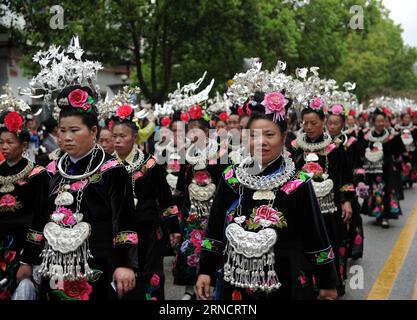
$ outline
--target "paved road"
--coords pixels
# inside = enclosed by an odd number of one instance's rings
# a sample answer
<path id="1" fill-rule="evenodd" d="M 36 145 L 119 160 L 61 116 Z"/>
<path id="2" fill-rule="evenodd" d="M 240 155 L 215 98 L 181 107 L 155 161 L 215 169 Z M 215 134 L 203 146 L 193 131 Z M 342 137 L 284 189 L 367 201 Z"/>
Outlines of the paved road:
<path id="1" fill-rule="evenodd" d="M 363 217 L 365 234 L 365 239 L 364 258 L 356 261 L 351 261 L 350 264 L 352 275 L 358 275 L 357 266 L 362 267 L 364 277 L 363 288 L 352 288 L 348 279 L 347 291 L 344 300 L 363 300 L 367 299 L 369 292 L 374 284 L 392 251 L 409 217 L 412 213 L 412 209 L 417 203 L 417 185 L 413 189 L 405 191 L 405 200 L 401 202 L 401 206 L 403 213 L 399 220 L 392 221 L 390 229 L 383 229 L 379 226 L 375 225 L 373 218 L 367 217 Z M 417 277 L 417 237 L 414 235 L 411 245 L 403 265 L 397 270 L 396 279 L 388 297 L 389 299 L 398 300 L 412 300 Z M 166 299 L 173 300 L 181 299 L 184 293 L 184 287 L 173 285 L 171 269 L 173 257 L 165 257 L 166 283 Z M 354 285 L 359 283 L 352 281 Z"/>

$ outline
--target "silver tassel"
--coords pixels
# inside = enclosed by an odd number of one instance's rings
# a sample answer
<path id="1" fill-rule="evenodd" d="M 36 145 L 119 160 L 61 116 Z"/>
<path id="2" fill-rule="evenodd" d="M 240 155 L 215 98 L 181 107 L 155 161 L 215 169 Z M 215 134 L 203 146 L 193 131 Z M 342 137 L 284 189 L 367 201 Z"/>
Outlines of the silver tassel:
<path id="1" fill-rule="evenodd" d="M 55 287 L 59 286 L 61 281 L 68 280 L 90 280 L 94 273 L 88 263 L 88 259 L 93 257 L 92 256 L 86 241 L 75 251 L 64 254 L 58 251 L 53 250 L 46 241 L 45 247 L 40 255 L 43 259 L 38 272 L 42 277 L 47 277 L 51 278 L 50 283 Z"/>

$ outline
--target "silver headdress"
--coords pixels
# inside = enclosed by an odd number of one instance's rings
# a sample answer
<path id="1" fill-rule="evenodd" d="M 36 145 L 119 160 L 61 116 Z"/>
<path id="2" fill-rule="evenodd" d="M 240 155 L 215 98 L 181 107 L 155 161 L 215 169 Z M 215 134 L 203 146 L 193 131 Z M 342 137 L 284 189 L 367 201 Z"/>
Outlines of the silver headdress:
<path id="1" fill-rule="evenodd" d="M 105 100 L 101 100 L 97 105 L 99 111 L 99 115 L 101 119 L 110 119 L 114 115 L 116 111 L 119 107 L 124 105 L 128 105 L 132 108 L 134 112 L 134 116 L 138 119 L 145 118 L 148 114 L 149 110 L 146 110 L 146 108 L 139 110 L 139 106 L 137 103 L 137 99 L 141 91 L 139 87 L 128 88 L 130 87 L 126 86 L 120 91 L 111 99 L 107 96 Z"/>
<path id="2" fill-rule="evenodd" d="M 33 61 L 39 63 L 41 67 L 41 71 L 29 82 L 30 90 L 26 90 L 25 94 L 31 95 L 35 92 L 40 91 L 43 95 L 45 101 L 49 106 L 52 98 L 66 87 L 76 85 L 88 85 L 98 96 L 100 91 L 98 86 L 93 84 L 97 79 L 97 74 L 99 70 L 103 69 L 101 63 L 94 61 L 82 60 L 84 51 L 80 46 L 78 36 L 74 36 L 66 49 L 59 46 L 51 45 L 47 51 L 40 51 L 35 54 Z M 58 116 L 55 112 L 54 116 Z"/>
<path id="3" fill-rule="evenodd" d="M 217 91 L 216 96 L 216 97 L 207 101 L 209 106 L 206 110 L 206 112 L 210 115 L 218 114 L 222 112 L 227 112 L 229 115 L 230 111 L 230 108 L 232 104 L 226 95 L 221 96 Z"/>
<path id="4" fill-rule="evenodd" d="M 168 95 L 168 99 L 163 106 L 158 105 L 155 107 L 156 115 L 159 117 L 165 115 L 172 115 L 176 111 L 187 111 L 190 106 L 201 103 L 205 101 L 209 98 L 209 94 L 214 84 L 214 79 L 212 79 L 208 86 L 203 90 L 198 93 L 195 93 L 205 79 L 207 72 L 205 72 L 202 77 L 195 82 L 185 85 L 182 88 L 178 82 L 177 86 L 177 90 L 176 90 Z"/>
<path id="5" fill-rule="evenodd" d="M 7 84 L 2 88 L 5 90 L 5 94 L 1 95 L 0 98 L 0 112 L 11 111 L 13 111 L 21 113 L 31 110 L 29 105 L 24 101 L 20 99 L 15 98 L 12 92 L 11 87 Z"/>

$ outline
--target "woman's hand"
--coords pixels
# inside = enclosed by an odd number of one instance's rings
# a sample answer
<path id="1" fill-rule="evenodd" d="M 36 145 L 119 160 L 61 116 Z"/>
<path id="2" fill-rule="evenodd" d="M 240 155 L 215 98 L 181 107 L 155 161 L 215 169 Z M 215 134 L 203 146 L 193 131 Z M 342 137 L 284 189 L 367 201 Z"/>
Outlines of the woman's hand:
<path id="1" fill-rule="evenodd" d="M 197 282 L 195 288 L 196 286 L 196 291 L 197 295 L 200 300 L 206 300 L 210 299 L 211 295 L 210 290 L 211 277 L 207 275 L 202 274 L 198 276 Z"/>
<path id="2" fill-rule="evenodd" d="M 116 283 L 117 287 L 117 293 L 120 300 L 123 296 L 123 295 L 127 293 L 135 288 L 136 282 L 135 275 L 133 270 L 129 268 L 119 267 L 114 271 L 113 275 L 113 279 Z"/>
<path id="3" fill-rule="evenodd" d="M 335 289 L 321 289 L 319 293 L 318 301 L 319 300 L 336 300 L 338 295 L 337 294 L 337 290 Z"/>
<path id="4" fill-rule="evenodd" d="M 28 264 L 21 264 L 19 268 L 16 275 L 17 284 L 18 284 L 24 279 L 31 279 L 33 270 L 32 271 L 32 266 Z"/>
<path id="5" fill-rule="evenodd" d="M 351 203 L 348 201 L 346 201 L 346 202 L 342 204 L 342 217 L 345 224 L 349 223 L 350 220 L 352 216 L 352 210 Z"/>

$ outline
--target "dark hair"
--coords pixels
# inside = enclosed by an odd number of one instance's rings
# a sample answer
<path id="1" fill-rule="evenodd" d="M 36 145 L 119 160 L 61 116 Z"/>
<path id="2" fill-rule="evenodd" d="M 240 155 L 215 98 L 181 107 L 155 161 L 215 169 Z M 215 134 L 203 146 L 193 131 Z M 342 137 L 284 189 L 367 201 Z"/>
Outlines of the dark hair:
<path id="1" fill-rule="evenodd" d="M 29 143 L 30 141 L 30 134 L 27 130 L 23 130 L 20 134 L 17 134 L 13 132 L 8 131 L 6 128 L 0 128 L 0 134 L 4 132 L 8 132 L 14 134 L 18 140 L 20 144 L 23 144 L 25 142 Z"/>
<path id="2" fill-rule="evenodd" d="M 329 113 L 327 116 L 328 119 L 330 116 L 336 116 L 341 118 L 342 122 L 345 122 L 347 118 L 347 117 L 341 114 L 336 115 L 338 114 Z"/>
<path id="3" fill-rule="evenodd" d="M 412 115 L 407 112 L 405 112 L 401 114 L 400 118 L 403 119 L 405 119 L 403 118 L 407 115 L 409 115 L 411 119 Z"/>
<path id="4" fill-rule="evenodd" d="M 133 135 L 137 135 L 138 133 L 138 129 L 135 123 L 132 122 L 128 120 L 123 120 L 123 121 L 118 118 L 114 118 L 113 129 L 114 127 L 119 125 L 123 125 L 131 130 Z"/>
<path id="5" fill-rule="evenodd" d="M 67 98 L 70 93 L 76 89 L 80 89 L 85 91 L 92 97 L 96 100 L 92 90 L 88 87 L 82 87 L 78 85 L 74 86 L 67 87 L 61 91 L 57 98 L 57 102 L 58 106 L 61 110 L 59 115 L 59 119 L 72 116 L 76 116 L 81 118 L 83 123 L 91 130 L 95 125 L 98 129 L 98 119 L 97 110 L 94 104 L 90 112 L 80 112 L 79 108 L 75 108 L 69 105 L 63 104 L 59 101 L 60 99 Z"/>
<path id="6" fill-rule="evenodd" d="M 189 126 L 193 123 L 197 123 L 198 127 L 203 130 L 209 130 L 210 128 L 210 124 L 205 120 L 201 118 L 199 119 L 193 119 L 188 122 L 188 126 Z"/>
<path id="7" fill-rule="evenodd" d="M 14 132 L 10 132 L 6 127 L 1 127 L 0 130 L 0 134 L 4 132 L 9 132 L 15 135 L 21 145 L 22 144 L 25 142 L 30 142 L 30 134 L 28 130 L 24 129 L 18 134 Z M 6 116 L 9 112 L 4 112 L 0 117 L 0 123 L 4 124 L 4 120 Z"/>
<path id="8" fill-rule="evenodd" d="M 286 118 L 280 121 L 276 122 L 273 121 L 274 114 L 265 114 L 265 106 L 260 103 L 264 100 L 264 94 L 261 92 L 256 92 L 253 98 L 248 104 L 248 106 L 251 112 L 246 128 L 249 129 L 254 120 L 268 120 L 276 124 L 282 134 L 286 133 L 288 125 Z M 288 99 L 289 101 L 285 107 L 287 111 L 290 107 L 292 103 L 292 100 Z"/>
<path id="9" fill-rule="evenodd" d="M 380 115 L 384 117 L 384 119 L 387 119 L 387 115 L 380 109 L 378 108 L 373 112 L 372 117 L 372 121 L 375 121 L 377 117 L 378 116 Z"/>
<path id="10" fill-rule="evenodd" d="M 304 116 L 308 114 L 313 113 L 317 114 L 321 120 L 325 120 L 325 115 L 323 111 L 322 110 L 318 111 L 311 108 L 305 108 L 302 110 L 301 117 L 304 118 Z"/>
<path id="11" fill-rule="evenodd" d="M 43 123 L 43 124 L 45 127 L 46 132 L 50 134 L 51 133 L 52 133 L 55 128 L 58 127 L 58 123 L 55 119 L 51 117 L 51 118 L 46 119 Z"/>

